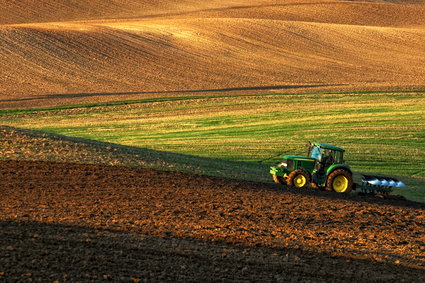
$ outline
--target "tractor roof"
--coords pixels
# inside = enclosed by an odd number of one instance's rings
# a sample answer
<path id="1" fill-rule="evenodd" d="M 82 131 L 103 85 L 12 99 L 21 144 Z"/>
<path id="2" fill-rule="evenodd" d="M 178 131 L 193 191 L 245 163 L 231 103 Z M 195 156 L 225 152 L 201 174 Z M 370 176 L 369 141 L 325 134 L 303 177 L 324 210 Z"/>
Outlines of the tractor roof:
<path id="1" fill-rule="evenodd" d="M 322 148 L 327 149 L 333 150 L 340 151 L 344 152 L 345 150 L 339 147 L 333 145 L 322 143 L 317 142 L 313 142 L 312 145 L 318 146 Z"/>

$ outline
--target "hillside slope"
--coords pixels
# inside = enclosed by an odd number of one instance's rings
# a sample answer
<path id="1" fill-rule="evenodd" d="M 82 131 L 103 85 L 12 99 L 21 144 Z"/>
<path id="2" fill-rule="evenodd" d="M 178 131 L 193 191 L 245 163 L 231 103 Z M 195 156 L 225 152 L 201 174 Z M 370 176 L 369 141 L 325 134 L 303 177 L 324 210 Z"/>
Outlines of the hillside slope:
<path id="1" fill-rule="evenodd" d="M 139 97 L 208 92 L 252 91 L 313 88 L 318 89 L 425 88 L 423 79 L 425 72 L 425 5 L 397 4 L 380 1 L 369 2 L 349 1 L 251 1 L 248 7 L 244 1 L 213 1 L 201 5 L 194 1 L 159 1 L 154 5 L 147 1 L 91 1 L 87 4 L 70 0 L 54 6 L 51 0 L 1 2 L 0 41 L 0 109 L 126 99 Z"/>
<path id="2" fill-rule="evenodd" d="M 0 24 L 13 24 L 43 22 L 71 21 L 80 20 L 105 19 L 109 18 L 144 17 L 158 16 L 173 13 L 183 13 L 191 11 L 220 8 L 237 5 L 243 5 L 247 1 L 239 0 L 232 0 L 228 1 L 216 0 L 205 1 L 187 0 L 158 0 L 154 1 L 144 0 L 95 0 L 91 1 L 71 0 L 60 1 L 54 0 L 0 0 Z M 262 3 L 271 1 L 258 0 L 250 1 L 251 4 Z"/>

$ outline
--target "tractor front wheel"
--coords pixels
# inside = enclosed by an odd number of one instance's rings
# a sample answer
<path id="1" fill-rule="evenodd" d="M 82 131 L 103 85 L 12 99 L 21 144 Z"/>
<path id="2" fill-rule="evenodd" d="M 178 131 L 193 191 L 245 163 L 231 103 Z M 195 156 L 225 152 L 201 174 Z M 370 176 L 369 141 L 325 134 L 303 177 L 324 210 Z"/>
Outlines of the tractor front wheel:
<path id="1" fill-rule="evenodd" d="M 353 184 L 352 174 L 346 170 L 342 169 L 337 169 L 330 174 L 327 179 L 326 186 L 327 190 L 332 190 L 339 193 L 348 193 L 352 190 Z"/>
<path id="2" fill-rule="evenodd" d="M 299 169 L 297 169 L 289 174 L 286 180 L 288 186 L 293 186 L 299 188 L 307 188 L 310 183 L 310 177 L 308 173 L 303 170 Z"/>

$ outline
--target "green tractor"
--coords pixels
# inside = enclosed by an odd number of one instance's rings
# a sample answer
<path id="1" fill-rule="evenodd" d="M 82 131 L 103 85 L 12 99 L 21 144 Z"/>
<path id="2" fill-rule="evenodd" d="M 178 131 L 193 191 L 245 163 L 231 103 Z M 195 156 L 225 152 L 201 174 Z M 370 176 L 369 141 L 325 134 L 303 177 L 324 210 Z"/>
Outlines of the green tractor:
<path id="1" fill-rule="evenodd" d="M 323 189 L 330 190 L 341 193 L 348 193 L 356 186 L 353 182 L 353 175 L 349 165 L 344 163 L 344 149 L 336 146 L 323 143 L 313 142 L 315 143 L 309 143 L 307 156 L 291 155 L 284 156 L 282 162 L 277 165 L 270 168 L 270 173 L 276 183 L 280 183 L 299 188 L 304 188 L 310 186 Z"/>
<path id="2" fill-rule="evenodd" d="M 344 149 L 336 146 L 323 143 L 314 142 L 308 144 L 308 156 L 288 155 L 284 156 L 282 162 L 277 165 L 269 168 L 275 182 L 285 184 L 292 187 L 303 188 L 310 186 L 322 189 L 331 190 L 340 193 L 349 193 L 352 189 L 360 188 L 362 193 L 367 193 L 389 195 L 393 190 L 393 188 L 398 188 L 407 186 L 403 182 L 395 178 L 370 175 L 362 175 L 361 183 L 360 185 L 353 182 L 353 175 L 349 165 L 344 163 Z"/>

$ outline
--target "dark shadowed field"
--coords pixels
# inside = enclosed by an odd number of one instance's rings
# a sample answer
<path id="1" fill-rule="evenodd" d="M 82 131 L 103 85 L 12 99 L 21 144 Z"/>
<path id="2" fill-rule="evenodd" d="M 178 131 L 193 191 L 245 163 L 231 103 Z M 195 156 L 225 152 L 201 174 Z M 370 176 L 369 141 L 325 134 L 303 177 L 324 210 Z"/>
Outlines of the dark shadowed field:
<path id="1" fill-rule="evenodd" d="M 240 181 L 180 173 L 121 167 L 34 162 L 0 161 L 0 280 L 22 280 L 81 281 L 118 280 L 138 282 L 149 281 L 333 281 L 371 281 L 418 282 L 425 273 L 425 248 L 424 244 L 425 226 L 424 205 L 403 200 L 385 200 L 368 197 L 338 195 L 333 193 L 285 188 L 277 185 Z"/>

